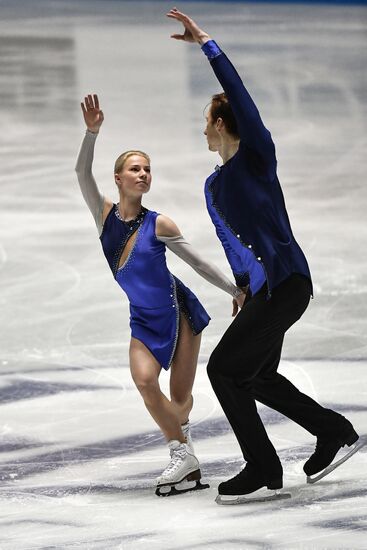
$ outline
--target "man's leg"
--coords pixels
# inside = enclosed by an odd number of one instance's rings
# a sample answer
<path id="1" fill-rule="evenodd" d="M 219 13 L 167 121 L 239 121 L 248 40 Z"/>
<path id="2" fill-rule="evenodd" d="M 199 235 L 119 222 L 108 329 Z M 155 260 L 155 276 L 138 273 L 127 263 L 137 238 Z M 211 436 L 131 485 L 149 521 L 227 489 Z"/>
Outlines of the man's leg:
<path id="1" fill-rule="evenodd" d="M 328 437 L 350 430 L 351 424 L 341 415 L 331 410 L 323 407 L 311 398 L 298 390 L 294 385 L 277 371 L 281 355 L 282 342 L 277 349 L 276 345 L 270 348 L 268 356 L 259 370 L 257 375 L 252 382 L 253 394 L 256 400 L 276 410 L 294 421 L 315 436 Z M 274 308 L 280 308 L 283 303 L 291 303 L 297 300 L 302 286 L 305 282 L 302 277 L 297 276 L 273 290 Z M 288 313 L 282 315 L 283 323 L 283 330 L 286 331 L 289 327 L 293 317 Z"/>
<path id="2" fill-rule="evenodd" d="M 294 275 L 274 290 L 273 298 L 266 300 L 265 292 L 258 293 L 245 305 L 226 332 L 211 356 L 208 366 L 208 374 L 214 390 L 231 425 L 238 440 L 246 461 L 260 469 L 266 479 L 272 479 L 281 472 L 281 466 L 275 450 L 267 435 L 256 408 L 254 389 L 259 394 L 257 379 L 261 372 L 265 373 L 279 363 L 280 354 L 285 331 L 298 320 L 308 305 L 310 295 L 308 281 L 300 276 Z M 296 402 L 299 397 L 294 394 L 299 391 L 293 386 L 293 397 Z M 315 407 L 325 410 L 314 402 L 309 404 L 310 408 Z M 267 386 L 266 394 L 271 394 L 271 381 Z"/>
<path id="3" fill-rule="evenodd" d="M 264 377 L 258 376 L 253 382 L 253 394 L 256 400 L 269 407 L 279 412 L 301 426 L 306 430 L 315 436 L 328 436 L 340 433 L 341 429 L 349 426 L 349 422 L 341 415 L 330 409 L 324 408 L 311 398 L 298 390 L 292 383 L 279 373 L 276 372 L 271 375 Z"/>
<path id="4" fill-rule="evenodd" d="M 265 363 L 271 349 L 280 350 L 284 334 L 279 328 L 279 324 L 276 319 L 271 313 L 270 301 L 266 300 L 265 291 L 255 296 L 245 305 L 229 327 L 210 357 L 207 369 L 212 386 L 235 434 L 247 463 L 251 464 L 261 471 L 268 481 L 282 475 L 282 468 L 274 448 L 268 437 L 256 407 L 255 399 L 252 390 L 252 382 L 256 377 L 260 368 Z"/>

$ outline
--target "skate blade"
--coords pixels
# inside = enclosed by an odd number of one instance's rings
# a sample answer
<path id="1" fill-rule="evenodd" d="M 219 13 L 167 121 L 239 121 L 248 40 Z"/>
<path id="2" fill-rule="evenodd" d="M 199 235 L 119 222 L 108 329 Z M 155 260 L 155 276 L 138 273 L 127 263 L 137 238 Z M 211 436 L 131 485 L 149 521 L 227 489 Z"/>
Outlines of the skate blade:
<path id="1" fill-rule="evenodd" d="M 197 481 L 201 479 L 201 473 L 200 469 L 198 469 L 191 472 L 190 472 L 184 477 L 180 480 L 175 482 L 170 482 L 160 483 L 158 482 L 157 488 L 159 488 L 177 486 L 185 482 Z"/>
<path id="2" fill-rule="evenodd" d="M 200 480 L 192 481 L 185 480 L 180 483 L 175 485 L 166 485 L 157 487 L 155 494 L 163 497 L 176 495 L 183 494 L 190 491 L 194 491 L 206 489 L 210 487 L 209 484 L 202 484 Z"/>
<path id="3" fill-rule="evenodd" d="M 215 500 L 218 505 L 236 505 L 256 503 L 262 503 L 266 502 L 291 498 L 291 494 L 275 491 L 269 494 L 253 496 L 255 495 L 220 495 L 219 493 Z"/>
<path id="4" fill-rule="evenodd" d="M 364 446 L 367 442 L 367 436 L 363 436 L 365 437 L 360 437 L 350 451 L 348 452 L 341 458 L 333 464 L 330 465 L 326 468 L 320 473 L 314 476 L 307 476 L 306 478 L 307 484 L 313 484 L 320 480 L 329 474 L 345 462 L 350 458 Z"/>

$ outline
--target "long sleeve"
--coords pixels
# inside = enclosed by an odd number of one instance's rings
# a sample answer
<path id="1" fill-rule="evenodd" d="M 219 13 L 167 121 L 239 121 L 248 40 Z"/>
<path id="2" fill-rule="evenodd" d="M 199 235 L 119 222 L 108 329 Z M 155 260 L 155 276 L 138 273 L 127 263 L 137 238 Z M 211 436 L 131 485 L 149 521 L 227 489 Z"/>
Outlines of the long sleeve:
<path id="1" fill-rule="evenodd" d="M 203 260 L 196 250 L 193 248 L 191 244 L 186 241 L 182 235 L 173 237 L 157 236 L 157 239 L 164 243 L 169 249 L 189 265 L 200 275 L 206 280 L 234 297 L 238 296 L 241 292 L 221 271 L 212 264 Z"/>
<path id="2" fill-rule="evenodd" d="M 221 242 L 225 252 L 228 261 L 231 267 L 236 284 L 240 287 L 246 287 L 249 283 L 249 276 L 248 271 L 243 268 L 243 263 L 241 258 L 239 254 L 234 250 L 226 237 L 225 233 L 221 227 L 217 224 L 215 224 L 215 229 L 218 237 Z"/>
<path id="3" fill-rule="evenodd" d="M 266 164 L 269 177 L 273 178 L 275 175 L 276 164 L 275 149 L 270 133 L 266 128 L 263 123 L 257 108 L 236 70 L 230 61 L 213 40 L 210 40 L 201 47 L 208 58 L 215 74 L 223 89 L 228 99 L 236 120 L 241 141 L 247 147 L 255 152 L 262 160 Z"/>
<path id="4" fill-rule="evenodd" d="M 86 203 L 94 218 L 99 234 L 102 233 L 103 222 L 102 218 L 104 202 L 104 196 L 100 193 L 92 172 L 92 166 L 94 154 L 95 141 L 98 134 L 92 133 L 87 130 L 80 149 L 75 169 L 82 194 Z"/>

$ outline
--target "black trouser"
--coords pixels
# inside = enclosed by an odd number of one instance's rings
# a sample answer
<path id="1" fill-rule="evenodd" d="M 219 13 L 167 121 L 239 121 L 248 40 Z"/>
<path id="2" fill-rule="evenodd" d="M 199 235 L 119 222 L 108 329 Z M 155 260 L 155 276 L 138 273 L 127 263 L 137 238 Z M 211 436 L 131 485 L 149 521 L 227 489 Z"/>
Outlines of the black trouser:
<path id="1" fill-rule="evenodd" d="M 283 376 L 277 372 L 285 332 L 298 320 L 307 308 L 310 298 L 310 281 L 305 277 L 294 273 L 273 290 L 271 299 L 267 300 L 265 286 L 254 296 L 247 301 L 230 326 L 211 355 L 207 369 L 212 386 L 237 438 L 246 461 L 261 471 L 267 480 L 278 477 L 282 470 L 281 465 L 274 448 L 268 437 L 256 407 L 255 399 L 285 415 L 316 436 L 329 435 L 339 431 L 343 417 L 330 409 L 326 409 L 301 392 Z"/>

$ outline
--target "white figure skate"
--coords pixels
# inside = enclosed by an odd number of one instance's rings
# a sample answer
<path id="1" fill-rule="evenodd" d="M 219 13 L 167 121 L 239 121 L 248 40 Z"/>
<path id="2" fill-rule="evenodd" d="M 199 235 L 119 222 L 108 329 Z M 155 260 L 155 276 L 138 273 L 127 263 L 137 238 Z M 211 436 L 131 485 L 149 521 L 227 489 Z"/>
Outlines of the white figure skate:
<path id="1" fill-rule="evenodd" d="M 171 459 L 168 465 L 157 481 L 156 496 L 170 496 L 184 493 L 190 491 L 210 488 L 207 484 L 204 485 L 200 483 L 201 475 L 198 459 L 188 451 L 188 447 L 185 443 L 181 443 L 176 440 L 171 440 L 168 444 L 170 451 Z"/>
<path id="2" fill-rule="evenodd" d="M 186 441 L 187 449 L 189 453 L 195 456 L 195 454 L 192 440 L 190 428 L 190 424 L 189 419 L 186 423 L 181 425 L 181 427 L 184 437 L 185 435 Z"/>

